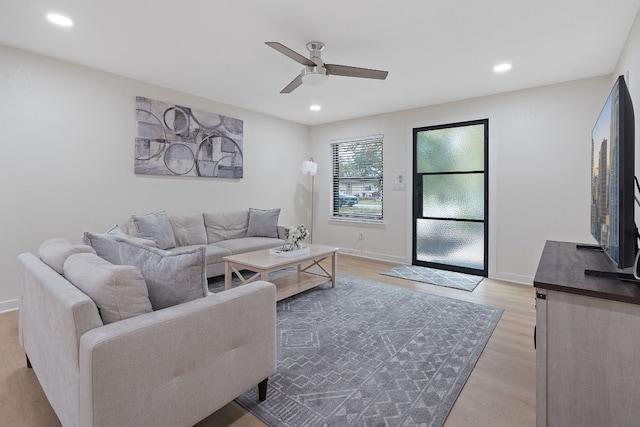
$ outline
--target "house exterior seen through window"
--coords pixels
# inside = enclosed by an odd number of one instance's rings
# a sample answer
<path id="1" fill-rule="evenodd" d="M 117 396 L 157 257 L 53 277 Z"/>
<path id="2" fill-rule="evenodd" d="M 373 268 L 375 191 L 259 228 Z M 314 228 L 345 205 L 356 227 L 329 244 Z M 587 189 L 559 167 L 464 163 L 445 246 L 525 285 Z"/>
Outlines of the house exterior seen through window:
<path id="1" fill-rule="evenodd" d="M 378 135 L 338 141 L 332 143 L 333 179 L 332 188 L 333 192 L 332 217 L 342 219 L 367 220 L 382 221 L 383 214 L 383 135 Z"/>

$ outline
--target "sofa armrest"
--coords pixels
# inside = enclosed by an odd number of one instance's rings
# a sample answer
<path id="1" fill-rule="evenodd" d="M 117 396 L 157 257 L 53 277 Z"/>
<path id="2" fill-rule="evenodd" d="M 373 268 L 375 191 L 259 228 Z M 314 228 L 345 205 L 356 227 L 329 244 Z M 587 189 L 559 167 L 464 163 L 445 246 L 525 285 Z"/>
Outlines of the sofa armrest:
<path id="1" fill-rule="evenodd" d="M 274 373 L 276 368 L 275 338 L 275 286 L 267 282 L 255 282 L 230 290 L 161 310 L 110 324 L 88 332 L 82 336 L 80 345 L 81 417 L 80 425 L 131 425 L 134 419 L 136 425 L 173 426 L 190 426 L 201 420 Z"/>
<path id="2" fill-rule="evenodd" d="M 279 224 L 277 225 L 278 237 L 279 239 L 286 240 L 285 229 L 290 226 L 286 225 L 283 225 Z"/>

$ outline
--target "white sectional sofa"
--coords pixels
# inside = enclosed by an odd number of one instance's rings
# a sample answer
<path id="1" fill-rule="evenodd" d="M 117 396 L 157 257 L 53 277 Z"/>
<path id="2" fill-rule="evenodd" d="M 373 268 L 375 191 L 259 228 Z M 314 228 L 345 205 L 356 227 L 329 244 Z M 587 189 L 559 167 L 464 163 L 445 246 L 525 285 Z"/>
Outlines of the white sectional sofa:
<path id="1" fill-rule="evenodd" d="M 85 245 L 73 245 L 62 239 L 51 239 L 43 243 L 38 254 L 24 253 L 19 256 L 21 293 L 19 317 L 19 340 L 27 356 L 27 365 L 33 369 L 50 403 L 63 425 L 67 427 L 110 426 L 192 426 L 257 384 L 261 401 L 266 397 L 267 380 L 276 370 L 275 329 L 275 286 L 267 282 L 256 282 L 215 294 L 208 294 L 205 272 L 204 253 L 209 244 L 172 254 L 119 237 L 115 241 L 129 265 L 116 265 L 98 256 L 93 248 Z M 233 248 L 232 240 L 243 239 L 238 235 L 233 239 L 227 239 L 227 248 Z M 217 221 L 227 225 L 233 221 Z"/>
<path id="2" fill-rule="evenodd" d="M 176 215 L 169 215 L 163 211 L 142 215 L 133 215 L 127 223 L 115 227 L 103 234 L 85 232 L 84 243 L 93 247 L 99 256 L 115 263 L 120 263 L 118 249 L 114 243 L 116 238 L 134 238 L 133 240 L 150 246 L 176 253 L 201 247 L 205 247 L 206 271 L 207 278 L 225 274 L 223 256 L 282 246 L 284 242 L 284 226 L 278 224 L 280 209 L 249 209 L 230 213 L 200 213 Z"/>

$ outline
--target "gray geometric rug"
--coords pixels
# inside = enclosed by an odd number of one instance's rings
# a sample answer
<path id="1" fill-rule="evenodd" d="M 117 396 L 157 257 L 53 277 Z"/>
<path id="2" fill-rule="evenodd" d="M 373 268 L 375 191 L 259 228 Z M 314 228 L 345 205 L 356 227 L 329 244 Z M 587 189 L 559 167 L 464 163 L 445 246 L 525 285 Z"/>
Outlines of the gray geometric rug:
<path id="1" fill-rule="evenodd" d="M 428 294 L 340 274 L 335 290 L 326 284 L 277 303 L 277 372 L 269 380 L 267 400 L 258 403 L 256 386 L 235 400 L 270 426 L 310 427 L 321 426 L 442 426 L 499 320 L 503 309 Z"/>
<path id="2" fill-rule="evenodd" d="M 397 266 L 380 274 L 421 282 L 452 288 L 469 291 L 473 291 L 476 287 L 485 277 L 442 270 L 420 266 L 408 265 L 397 265 Z"/>

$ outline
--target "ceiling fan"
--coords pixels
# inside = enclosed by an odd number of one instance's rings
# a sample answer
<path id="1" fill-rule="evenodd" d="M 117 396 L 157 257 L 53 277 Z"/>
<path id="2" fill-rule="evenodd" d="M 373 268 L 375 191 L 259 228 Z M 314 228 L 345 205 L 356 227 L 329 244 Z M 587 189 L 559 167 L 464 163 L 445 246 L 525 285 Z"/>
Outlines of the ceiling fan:
<path id="1" fill-rule="evenodd" d="M 310 58 L 307 58 L 278 42 L 265 42 L 265 44 L 305 66 L 299 75 L 290 82 L 280 93 L 290 93 L 302 84 L 315 85 L 323 84 L 327 80 L 329 75 L 334 75 L 384 80 L 387 76 L 389 72 L 379 70 L 332 64 L 325 64 L 321 58 L 321 52 L 324 50 L 325 46 L 322 42 L 315 41 L 307 43 L 306 46 L 310 53 Z"/>

